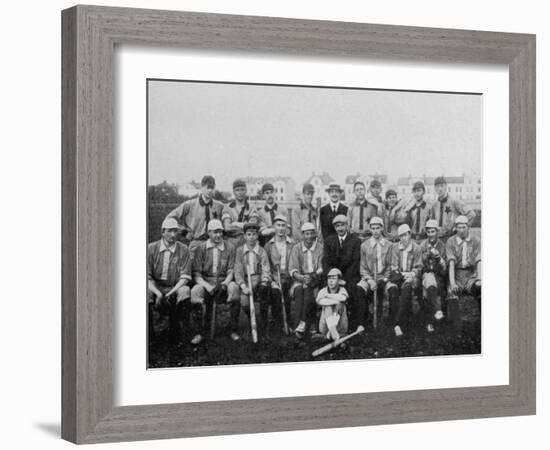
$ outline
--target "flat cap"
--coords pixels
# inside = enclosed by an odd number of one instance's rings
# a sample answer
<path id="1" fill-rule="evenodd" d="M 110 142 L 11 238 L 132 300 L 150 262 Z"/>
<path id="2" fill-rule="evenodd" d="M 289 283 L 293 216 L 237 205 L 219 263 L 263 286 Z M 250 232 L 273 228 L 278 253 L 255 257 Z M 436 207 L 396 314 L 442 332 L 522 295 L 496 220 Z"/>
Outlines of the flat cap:
<path id="1" fill-rule="evenodd" d="M 315 231 L 315 227 L 312 223 L 308 222 L 306 222 L 301 226 L 301 230 L 302 232 L 309 231 Z"/>
<path id="2" fill-rule="evenodd" d="M 224 229 L 222 224 L 220 220 L 216 219 L 213 219 L 208 222 L 207 231 L 223 230 Z"/>
<path id="3" fill-rule="evenodd" d="M 427 221 L 425 227 L 426 229 L 430 228 L 439 229 L 439 228 L 437 220 L 431 219 Z"/>
<path id="4" fill-rule="evenodd" d="M 397 192 L 396 191 L 392 189 L 388 189 L 385 194 L 386 200 L 389 196 L 393 195 L 397 196 Z"/>
<path id="5" fill-rule="evenodd" d="M 326 192 L 330 192 L 331 190 L 335 190 L 341 192 L 343 192 L 343 190 L 339 184 L 335 183 L 331 183 L 327 189 L 326 188 Z"/>
<path id="6" fill-rule="evenodd" d="M 337 268 L 333 268 L 328 272 L 327 277 L 335 276 L 342 277 L 342 272 Z"/>
<path id="7" fill-rule="evenodd" d="M 274 191 L 274 187 L 273 184 L 269 183 L 264 183 L 261 189 L 262 194 L 266 192 L 267 191 Z"/>
<path id="8" fill-rule="evenodd" d="M 447 184 L 445 177 L 441 176 L 438 177 L 434 179 L 434 185 L 443 184 Z"/>
<path id="9" fill-rule="evenodd" d="M 469 222 L 467 217 L 463 215 L 459 215 L 455 220 L 455 224 L 468 224 Z"/>
<path id="10" fill-rule="evenodd" d="M 370 187 L 381 187 L 381 182 L 377 179 L 373 179 L 370 183 Z"/>
<path id="11" fill-rule="evenodd" d="M 302 193 L 315 193 L 315 189 L 313 185 L 309 183 L 307 183 L 303 185 Z"/>
<path id="12" fill-rule="evenodd" d="M 280 214 L 277 214 L 274 219 L 273 223 L 280 221 L 286 223 L 287 223 L 287 219 L 284 215 Z"/>
<path id="13" fill-rule="evenodd" d="M 334 225 L 338 223 L 348 223 L 348 220 L 346 216 L 341 214 L 338 215 L 333 218 L 332 223 Z"/>
<path id="14" fill-rule="evenodd" d="M 243 231 L 246 232 L 250 230 L 258 231 L 259 229 L 259 224 L 252 222 L 246 222 L 243 227 Z"/>
<path id="15" fill-rule="evenodd" d="M 418 181 L 413 184 L 412 191 L 419 189 L 423 190 L 424 192 L 426 191 L 424 183 L 422 181 Z"/>
<path id="16" fill-rule="evenodd" d="M 403 224 L 399 226 L 397 232 L 397 233 L 400 237 L 401 235 L 411 231 L 410 226 L 406 224 Z"/>
<path id="17" fill-rule="evenodd" d="M 246 189 L 246 184 L 245 180 L 241 179 L 235 179 L 233 183 L 233 189 L 235 189 L 239 187 L 245 187 Z"/>
<path id="18" fill-rule="evenodd" d="M 167 218 L 166 217 L 162 223 L 161 228 L 162 229 L 177 229 L 182 230 L 183 228 L 178 222 L 175 218 L 171 217 Z"/>
<path id="19" fill-rule="evenodd" d="M 375 216 L 370 219 L 369 224 L 370 226 L 375 225 L 379 225 L 383 227 L 384 225 L 383 219 L 379 217 Z"/>
<path id="20" fill-rule="evenodd" d="M 205 175 L 202 179 L 201 182 L 201 186 L 206 186 L 214 188 L 216 184 L 215 181 L 214 177 L 209 175 Z"/>

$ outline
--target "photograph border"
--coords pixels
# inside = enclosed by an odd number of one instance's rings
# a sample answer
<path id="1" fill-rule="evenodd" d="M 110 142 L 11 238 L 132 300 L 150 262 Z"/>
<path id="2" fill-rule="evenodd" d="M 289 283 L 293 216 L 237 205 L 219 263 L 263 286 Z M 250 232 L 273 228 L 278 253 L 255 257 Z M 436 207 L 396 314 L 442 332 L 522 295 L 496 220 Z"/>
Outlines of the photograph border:
<path id="1" fill-rule="evenodd" d="M 62 12 L 62 398 L 62 438 L 77 443 L 88 443 L 267 432 L 534 414 L 536 409 L 535 310 L 536 215 L 535 176 L 535 35 L 370 24 L 91 6 L 75 6 Z M 126 406 L 114 406 L 113 327 L 116 264 L 113 258 L 113 231 L 117 203 L 113 164 L 117 158 L 114 142 L 114 53 L 116 44 L 140 44 L 201 50 L 256 52 L 302 56 L 328 56 L 336 58 L 378 58 L 432 62 L 452 62 L 507 65 L 509 72 L 510 213 L 509 384 L 496 386 L 261 399 Z"/>

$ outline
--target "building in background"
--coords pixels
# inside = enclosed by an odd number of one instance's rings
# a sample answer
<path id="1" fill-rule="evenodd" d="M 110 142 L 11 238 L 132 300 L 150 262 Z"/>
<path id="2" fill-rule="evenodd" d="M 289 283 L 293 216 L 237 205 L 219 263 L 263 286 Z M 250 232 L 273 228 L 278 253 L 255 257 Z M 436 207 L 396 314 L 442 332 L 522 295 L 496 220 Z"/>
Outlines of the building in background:
<path id="1" fill-rule="evenodd" d="M 381 182 L 382 190 L 382 197 L 387 189 L 388 176 L 384 174 L 379 174 L 363 175 L 358 173 L 355 175 L 348 175 L 345 179 L 344 185 L 343 187 L 345 195 L 345 199 L 346 203 L 354 202 L 355 197 L 353 193 L 353 187 L 356 181 L 360 181 L 364 182 L 367 189 L 368 190 L 371 181 L 376 179 Z M 367 194 L 368 197 L 368 191 Z"/>
<path id="2" fill-rule="evenodd" d="M 472 174 L 463 174 L 459 176 L 448 176 L 444 175 L 447 181 L 448 188 L 448 192 L 455 198 L 463 201 L 471 207 L 477 209 L 481 209 L 481 201 L 482 195 L 481 186 L 481 176 L 474 173 Z M 426 189 L 426 198 L 430 200 L 435 199 L 434 181 L 436 177 L 423 176 L 419 177 L 414 177 L 410 175 L 407 177 L 398 178 L 396 190 L 400 198 L 411 195 L 413 185 L 416 181 L 420 181 L 424 182 Z"/>
<path id="3" fill-rule="evenodd" d="M 337 182 L 326 171 L 321 174 L 317 174 L 313 172 L 311 176 L 306 180 L 302 184 L 299 188 L 300 194 L 302 188 L 304 184 L 313 184 L 315 191 L 314 198 L 314 202 L 319 203 L 323 205 L 329 202 L 329 197 L 326 191 L 330 184 Z"/>
<path id="4" fill-rule="evenodd" d="M 190 182 L 188 182 L 178 186 L 178 194 L 187 197 L 192 197 L 196 196 L 200 193 L 201 189 L 201 185 L 200 182 L 197 182 L 193 180 Z"/>
<path id="5" fill-rule="evenodd" d="M 278 177 L 243 177 L 247 185 L 247 195 L 252 200 L 257 199 L 261 200 L 261 189 L 264 184 L 269 183 L 273 184 L 276 202 L 283 205 L 290 203 L 294 204 L 296 201 L 295 197 L 296 189 L 296 184 L 292 178 L 284 176 Z"/>

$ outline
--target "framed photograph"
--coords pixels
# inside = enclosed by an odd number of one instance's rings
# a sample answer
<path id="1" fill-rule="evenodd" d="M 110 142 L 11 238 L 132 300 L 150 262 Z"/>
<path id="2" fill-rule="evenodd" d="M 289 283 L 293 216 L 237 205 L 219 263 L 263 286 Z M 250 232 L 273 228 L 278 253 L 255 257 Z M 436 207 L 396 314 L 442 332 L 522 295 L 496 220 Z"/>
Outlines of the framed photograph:
<path id="1" fill-rule="evenodd" d="M 533 35 L 86 6 L 63 10 L 63 343 L 62 437 L 82 443 L 216 435 L 529 414 L 535 414 L 535 41 Z"/>

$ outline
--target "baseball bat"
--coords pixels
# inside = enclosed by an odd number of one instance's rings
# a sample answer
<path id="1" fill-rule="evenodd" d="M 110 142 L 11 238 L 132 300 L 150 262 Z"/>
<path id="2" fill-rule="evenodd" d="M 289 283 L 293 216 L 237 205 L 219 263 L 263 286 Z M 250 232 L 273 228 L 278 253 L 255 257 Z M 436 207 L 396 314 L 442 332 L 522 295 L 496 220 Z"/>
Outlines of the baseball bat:
<path id="1" fill-rule="evenodd" d="M 343 343 L 359 334 L 363 333 L 364 330 L 358 330 L 346 336 L 340 338 L 314 351 L 312 354 L 313 357 L 316 357 L 329 351 L 337 347 Z"/>
<path id="2" fill-rule="evenodd" d="M 254 301 L 252 285 L 251 272 L 251 268 L 249 265 L 248 274 L 248 285 L 250 293 L 249 296 L 250 313 L 251 331 L 253 343 L 258 343 L 257 326 L 256 321 Z"/>
<path id="3" fill-rule="evenodd" d="M 378 289 L 377 276 L 378 266 L 376 263 L 376 267 L 374 273 L 375 288 L 373 294 L 373 329 L 377 329 L 377 320 L 378 302 L 378 298 L 377 300 L 378 294 Z"/>
<path id="4" fill-rule="evenodd" d="M 289 335 L 289 330 L 286 313 L 285 301 L 282 282 L 281 281 L 280 270 L 278 266 L 277 269 L 278 283 L 281 290 L 282 313 L 283 323 L 283 327 L 285 335 Z"/>

